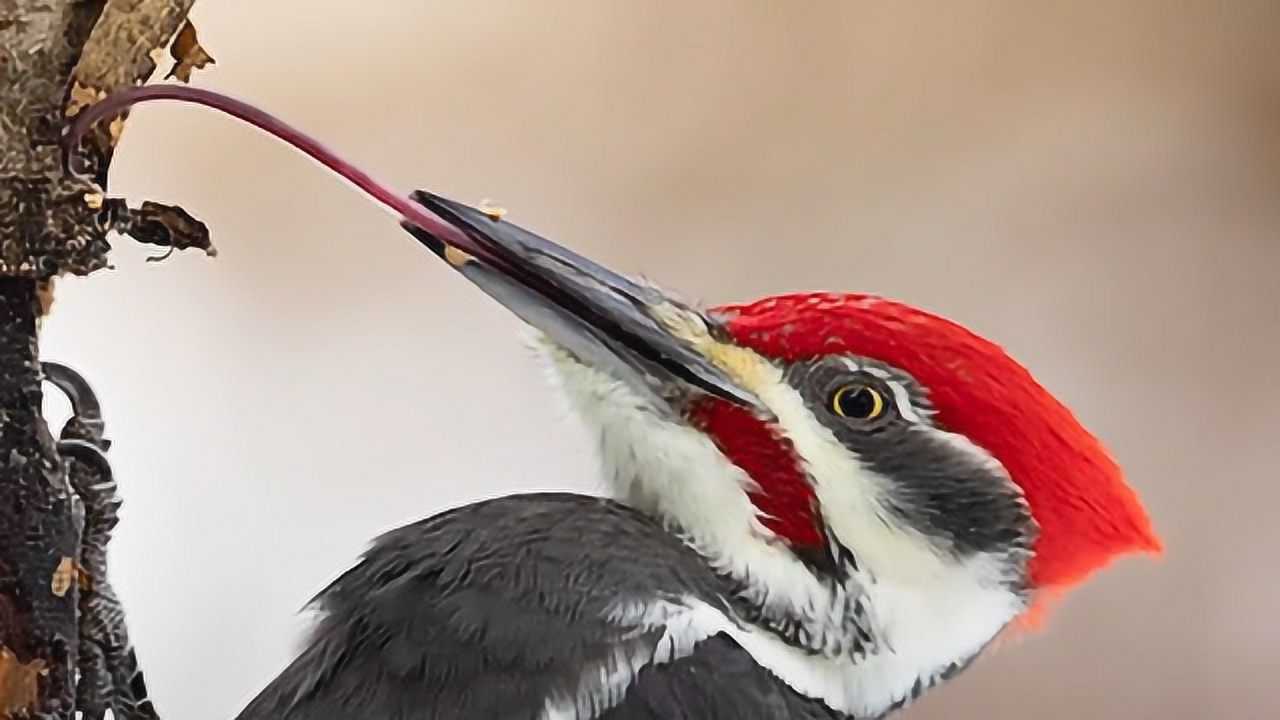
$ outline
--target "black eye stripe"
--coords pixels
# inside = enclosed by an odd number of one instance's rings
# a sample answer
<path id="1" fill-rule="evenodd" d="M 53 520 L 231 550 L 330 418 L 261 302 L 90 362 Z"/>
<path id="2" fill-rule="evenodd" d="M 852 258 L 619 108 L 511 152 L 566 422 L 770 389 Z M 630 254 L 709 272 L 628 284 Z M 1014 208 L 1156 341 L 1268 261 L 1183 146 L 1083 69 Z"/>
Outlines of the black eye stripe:
<path id="1" fill-rule="evenodd" d="M 991 552 L 1022 548 L 1029 542 L 1033 525 L 1024 501 L 1004 473 L 965 448 L 947 441 L 943 424 L 936 420 L 928 391 L 904 372 L 870 358 L 839 356 L 792 363 L 785 371 L 786 382 L 799 393 L 815 419 L 854 457 L 859 465 L 885 479 L 883 503 L 892 519 L 916 529 L 936 542 L 939 550 L 962 557 L 975 552 Z M 873 420 L 845 417 L 859 413 L 851 403 L 843 415 L 833 406 L 838 391 L 849 386 L 868 386 L 883 396 L 884 411 Z M 822 482 L 839 482 L 840 478 L 822 478 Z"/>

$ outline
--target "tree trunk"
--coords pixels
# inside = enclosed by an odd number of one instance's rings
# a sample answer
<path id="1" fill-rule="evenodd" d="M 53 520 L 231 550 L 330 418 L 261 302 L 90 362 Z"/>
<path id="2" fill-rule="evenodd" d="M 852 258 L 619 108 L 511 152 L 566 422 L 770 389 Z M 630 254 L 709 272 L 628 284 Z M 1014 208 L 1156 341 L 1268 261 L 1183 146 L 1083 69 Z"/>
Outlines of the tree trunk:
<path id="1" fill-rule="evenodd" d="M 103 196 L 111 154 L 124 123 L 120 119 L 93 132 L 76 152 L 78 167 L 87 168 L 92 180 L 65 173 L 58 141 L 67 118 L 108 93 L 147 80 L 170 40 L 183 24 L 193 0 L 0 0 L 0 720 L 21 717 L 75 717 L 77 652 L 84 626 L 79 614 L 82 513 L 88 500 L 78 497 L 68 481 L 68 467 L 42 417 L 42 375 L 38 352 L 38 325 L 52 298 L 52 279 L 63 273 L 84 275 L 107 266 L 109 230 L 147 235 L 152 242 L 209 248 L 206 230 L 180 210 L 151 203 L 138 212 Z M 182 32 L 194 43 L 194 29 Z M 86 465 L 82 472 L 99 472 Z"/>

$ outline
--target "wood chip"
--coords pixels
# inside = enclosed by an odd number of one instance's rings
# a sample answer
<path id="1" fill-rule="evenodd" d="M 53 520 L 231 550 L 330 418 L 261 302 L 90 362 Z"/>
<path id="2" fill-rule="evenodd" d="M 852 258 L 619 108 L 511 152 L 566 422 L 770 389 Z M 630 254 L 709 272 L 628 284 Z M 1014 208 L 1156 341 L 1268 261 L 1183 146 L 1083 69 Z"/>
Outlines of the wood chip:
<path id="1" fill-rule="evenodd" d="M 100 89 L 89 87 L 75 81 L 71 89 L 65 113 L 67 117 L 75 116 L 83 109 L 106 97 L 106 93 Z"/>
<path id="2" fill-rule="evenodd" d="M 486 199 L 481 201 L 478 209 L 492 220 L 499 221 L 504 217 L 507 212 L 505 208 L 495 205 L 490 200 Z"/>
<path id="3" fill-rule="evenodd" d="M 123 132 L 125 123 L 124 118 L 118 116 L 112 120 L 108 127 L 111 146 L 116 146 Z"/>
<path id="4" fill-rule="evenodd" d="M 56 280 L 56 276 L 37 282 L 37 298 L 39 302 L 41 319 L 48 315 L 54 301 L 54 287 Z"/>
<path id="5" fill-rule="evenodd" d="M 455 267 L 460 267 L 473 260 L 472 256 L 450 245 L 446 245 L 444 252 L 444 259 L 451 265 Z"/>
<path id="6" fill-rule="evenodd" d="M 47 663 L 40 658 L 24 664 L 6 647 L 0 647 L 0 718 L 23 717 L 33 714 L 37 708 L 39 676 L 47 674 Z"/>
<path id="7" fill-rule="evenodd" d="M 188 83 L 193 71 L 217 63 L 214 59 L 198 42 L 196 29 L 188 19 L 182 28 L 176 36 L 170 48 L 170 54 L 176 63 L 166 77 L 175 78 L 181 82 Z"/>
<path id="8" fill-rule="evenodd" d="M 76 576 L 76 563 L 72 557 L 63 556 L 53 574 L 51 582 L 51 590 L 54 595 L 58 597 L 64 597 L 71 587 L 72 583 Z"/>

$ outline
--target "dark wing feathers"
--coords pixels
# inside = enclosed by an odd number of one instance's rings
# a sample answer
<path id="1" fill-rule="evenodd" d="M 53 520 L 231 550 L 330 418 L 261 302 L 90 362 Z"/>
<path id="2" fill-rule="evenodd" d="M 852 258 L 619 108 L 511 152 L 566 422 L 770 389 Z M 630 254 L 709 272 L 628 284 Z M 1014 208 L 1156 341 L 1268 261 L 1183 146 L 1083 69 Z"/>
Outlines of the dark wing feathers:
<path id="1" fill-rule="evenodd" d="M 845 720 L 846 716 L 832 710 L 822 702 L 802 696 L 755 663 L 751 656 L 727 636 L 720 634 L 699 643 L 692 654 L 676 662 L 648 667 L 642 670 L 628 692 L 625 702 L 601 714 L 598 720 Z"/>
<path id="2" fill-rule="evenodd" d="M 244 709 L 239 720 L 537 720 L 548 697 L 574 697 L 581 677 L 617 657 L 618 648 L 640 657 L 653 652 L 660 635 L 609 622 L 606 612 L 618 599 L 693 596 L 723 607 L 727 586 L 694 551 L 646 517 L 613 501 L 580 495 L 549 493 L 511 496 L 464 506 L 390 532 L 377 539 L 361 561 L 317 597 L 320 618 L 303 653 Z M 642 671 L 621 705 L 602 715 L 610 720 L 676 719 L 830 718 L 792 711 L 805 703 L 725 637 L 702 642 L 688 658 Z"/>

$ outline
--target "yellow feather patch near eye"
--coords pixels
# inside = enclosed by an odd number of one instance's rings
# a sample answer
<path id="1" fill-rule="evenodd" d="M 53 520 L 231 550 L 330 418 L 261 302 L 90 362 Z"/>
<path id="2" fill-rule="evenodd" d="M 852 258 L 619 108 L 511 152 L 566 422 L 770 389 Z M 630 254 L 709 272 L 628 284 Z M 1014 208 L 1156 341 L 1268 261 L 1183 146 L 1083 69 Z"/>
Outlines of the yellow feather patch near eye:
<path id="1" fill-rule="evenodd" d="M 653 317 L 675 336 L 685 341 L 724 372 L 740 387 L 758 395 L 765 393 L 772 387 L 782 382 L 780 368 L 753 351 L 735 344 L 720 342 L 712 337 L 703 318 L 695 312 L 671 303 L 663 303 L 649 309 Z"/>

